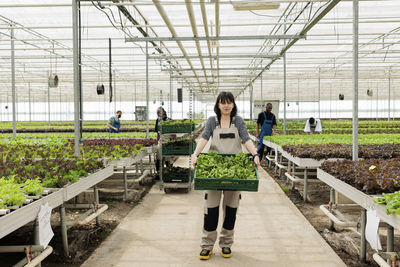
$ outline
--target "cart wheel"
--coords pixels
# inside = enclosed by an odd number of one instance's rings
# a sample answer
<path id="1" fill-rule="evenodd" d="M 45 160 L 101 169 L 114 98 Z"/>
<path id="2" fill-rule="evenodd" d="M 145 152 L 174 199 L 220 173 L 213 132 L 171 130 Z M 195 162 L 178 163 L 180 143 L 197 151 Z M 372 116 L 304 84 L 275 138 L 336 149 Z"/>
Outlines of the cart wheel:
<path id="1" fill-rule="evenodd" d="M 189 193 L 189 188 L 184 188 L 183 191 L 185 193 Z"/>
<path id="2" fill-rule="evenodd" d="M 168 188 L 164 188 L 164 191 L 167 195 L 170 191 L 170 189 Z"/>

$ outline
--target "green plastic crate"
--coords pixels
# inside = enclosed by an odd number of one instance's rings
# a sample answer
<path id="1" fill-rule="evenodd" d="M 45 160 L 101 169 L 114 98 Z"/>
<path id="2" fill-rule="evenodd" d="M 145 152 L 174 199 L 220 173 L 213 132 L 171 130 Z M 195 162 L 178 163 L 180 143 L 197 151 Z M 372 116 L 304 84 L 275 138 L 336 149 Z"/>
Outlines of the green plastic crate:
<path id="1" fill-rule="evenodd" d="M 162 147 L 162 154 L 165 155 L 192 155 L 196 148 L 196 144 L 194 143 L 191 150 L 189 145 L 185 146 L 168 146 Z"/>
<path id="2" fill-rule="evenodd" d="M 190 124 L 180 125 L 162 125 L 161 130 L 161 134 L 170 133 L 189 133 L 192 129 L 192 132 L 195 128 L 195 124 L 193 122 L 190 126 Z M 158 127 L 158 132 L 160 129 L 158 125 Z"/>
<path id="3" fill-rule="evenodd" d="M 174 174 L 168 173 L 170 174 L 165 175 L 163 171 L 163 176 L 162 178 L 163 182 L 189 182 L 189 173 L 179 174 Z M 193 180 L 194 173 L 192 172 L 191 174 Z"/>
<path id="4" fill-rule="evenodd" d="M 258 192 L 259 176 L 257 168 L 255 168 L 256 175 L 256 179 L 249 180 L 245 179 L 229 178 L 205 178 L 196 176 L 196 168 L 194 174 L 194 190 L 228 190 L 243 191 Z M 225 156 L 231 156 L 234 154 L 218 154 Z"/>

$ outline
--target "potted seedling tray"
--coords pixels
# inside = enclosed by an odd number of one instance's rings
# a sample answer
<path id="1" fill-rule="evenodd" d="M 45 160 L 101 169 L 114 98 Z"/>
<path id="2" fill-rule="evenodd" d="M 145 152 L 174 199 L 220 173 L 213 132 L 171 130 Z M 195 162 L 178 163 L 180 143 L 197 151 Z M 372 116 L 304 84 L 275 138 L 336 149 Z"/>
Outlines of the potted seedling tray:
<path id="1" fill-rule="evenodd" d="M 196 144 L 195 143 L 190 146 L 190 144 L 177 146 L 172 145 L 168 146 L 163 146 L 162 149 L 162 154 L 165 155 L 192 155 L 196 148 Z"/>
<path id="2" fill-rule="evenodd" d="M 163 182 L 189 182 L 189 168 L 171 167 L 169 168 L 163 168 L 163 174 L 162 176 Z M 192 170 L 191 175 L 193 179 L 194 174 Z"/>
<path id="3" fill-rule="evenodd" d="M 220 178 L 210 177 L 198 177 L 197 172 L 198 166 L 196 166 L 194 174 L 194 190 L 226 190 L 243 191 L 258 192 L 259 178 L 258 171 L 256 167 L 254 167 L 255 173 L 255 179 L 248 179 L 233 177 Z M 223 158 L 231 156 L 235 156 L 235 154 L 217 154 L 222 156 Z M 252 155 L 248 154 L 249 161 L 251 161 L 251 156 Z"/>
<path id="4" fill-rule="evenodd" d="M 173 125 L 175 124 L 165 125 L 163 124 L 161 128 L 161 134 L 172 133 L 189 133 L 189 132 L 194 130 L 195 128 L 195 124 L 193 123 L 186 123 L 184 124 L 179 124 Z M 158 130 L 160 130 L 159 128 Z"/>

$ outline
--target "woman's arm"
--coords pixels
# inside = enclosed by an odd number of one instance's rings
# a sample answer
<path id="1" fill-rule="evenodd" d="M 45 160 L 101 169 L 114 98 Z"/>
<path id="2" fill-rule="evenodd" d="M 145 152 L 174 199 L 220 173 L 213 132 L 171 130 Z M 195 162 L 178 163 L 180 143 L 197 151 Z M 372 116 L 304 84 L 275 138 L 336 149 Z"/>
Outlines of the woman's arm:
<path id="1" fill-rule="evenodd" d="M 192 164 L 194 168 L 197 162 L 197 158 L 200 153 L 201 153 L 208 142 L 206 139 L 202 138 L 200 138 L 199 143 L 198 141 L 196 149 L 192 155 Z"/>
<path id="2" fill-rule="evenodd" d="M 247 140 L 249 141 L 246 141 L 244 145 L 245 145 L 246 149 L 254 156 L 254 155 L 258 155 L 254 157 L 254 162 L 259 168 L 260 164 L 260 159 L 258 154 L 257 153 L 256 149 L 252 140 Z"/>

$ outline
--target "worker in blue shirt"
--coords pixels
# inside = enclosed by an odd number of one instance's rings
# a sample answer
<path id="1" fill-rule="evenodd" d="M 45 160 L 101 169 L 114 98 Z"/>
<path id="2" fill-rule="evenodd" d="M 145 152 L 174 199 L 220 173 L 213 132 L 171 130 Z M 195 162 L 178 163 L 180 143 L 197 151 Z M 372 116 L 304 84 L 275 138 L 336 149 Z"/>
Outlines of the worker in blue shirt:
<path id="1" fill-rule="evenodd" d="M 115 116 L 112 117 L 108 120 L 107 125 L 109 128 L 109 132 L 112 133 L 120 133 L 120 119 L 122 115 L 122 111 L 118 110 L 120 111 L 117 111 Z"/>
<path id="2" fill-rule="evenodd" d="M 263 140 L 264 136 L 268 136 L 275 135 L 276 133 L 276 125 L 277 127 L 276 119 L 275 115 L 271 112 L 273 107 L 271 103 L 267 103 L 265 111 L 259 113 L 257 123 L 257 138 L 259 138 L 259 143 L 257 148 L 257 152 L 260 156 L 260 160 L 262 160 L 264 152 L 264 149 L 265 145 L 263 144 Z M 267 154 L 270 152 L 271 148 L 267 146 Z M 261 127 L 261 134 L 260 131 L 260 125 Z"/>

